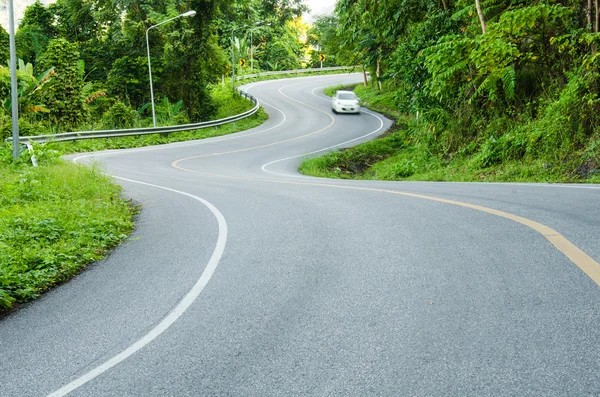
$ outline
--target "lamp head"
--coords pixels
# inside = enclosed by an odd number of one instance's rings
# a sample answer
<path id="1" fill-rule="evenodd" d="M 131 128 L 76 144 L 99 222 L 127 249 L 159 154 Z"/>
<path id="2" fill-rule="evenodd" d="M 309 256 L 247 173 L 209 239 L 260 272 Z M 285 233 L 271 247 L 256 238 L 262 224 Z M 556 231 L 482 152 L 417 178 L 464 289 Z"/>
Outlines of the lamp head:
<path id="1" fill-rule="evenodd" d="M 190 17 L 196 15 L 196 11 L 195 10 L 192 10 L 188 11 L 182 14 L 183 17 Z"/>

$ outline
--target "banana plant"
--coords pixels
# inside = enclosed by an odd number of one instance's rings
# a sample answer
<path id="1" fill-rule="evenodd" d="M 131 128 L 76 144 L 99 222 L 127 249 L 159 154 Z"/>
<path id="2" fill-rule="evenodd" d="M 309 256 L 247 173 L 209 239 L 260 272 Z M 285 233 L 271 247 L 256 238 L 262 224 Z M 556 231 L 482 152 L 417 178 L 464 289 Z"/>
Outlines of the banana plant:
<path id="1" fill-rule="evenodd" d="M 173 125 L 178 123 L 183 120 L 177 120 L 177 118 L 185 117 L 182 110 L 183 104 L 183 100 L 178 101 L 172 104 L 167 97 L 163 97 L 161 101 L 156 104 L 156 115 L 158 124 L 163 125 Z M 146 103 L 137 111 L 140 118 L 144 113 L 150 106 L 150 103 Z"/>
<path id="2" fill-rule="evenodd" d="M 33 73 L 33 67 L 31 63 L 26 63 L 19 58 L 18 63 L 17 76 L 18 84 L 17 91 L 20 114 L 33 113 L 48 113 L 49 111 L 43 104 L 39 103 L 40 96 L 46 84 L 51 78 L 54 73 L 54 68 L 52 67 L 36 77 Z M 3 99 L 0 97 L 1 106 L 5 114 L 10 114 L 12 107 L 12 99 L 7 89 Z M 9 68 L 0 67 L 0 81 L 3 83 L 10 82 Z M 8 83 L 9 88 L 11 83 Z"/>
<path id="3" fill-rule="evenodd" d="M 248 58 L 250 54 L 250 44 L 246 37 L 240 38 L 236 37 L 234 40 L 234 48 L 236 52 L 238 57 L 244 58 Z"/>

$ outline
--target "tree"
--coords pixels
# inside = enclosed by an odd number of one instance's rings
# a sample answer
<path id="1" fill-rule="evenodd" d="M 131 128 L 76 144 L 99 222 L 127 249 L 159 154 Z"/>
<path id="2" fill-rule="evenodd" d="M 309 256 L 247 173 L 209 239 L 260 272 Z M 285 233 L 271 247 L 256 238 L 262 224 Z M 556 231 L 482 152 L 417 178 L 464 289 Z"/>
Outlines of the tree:
<path id="1" fill-rule="evenodd" d="M 326 60 L 323 66 L 328 66 L 345 65 L 352 66 L 354 61 L 354 54 L 343 44 L 344 40 L 338 31 L 339 19 L 336 15 L 323 15 L 317 16 L 307 35 L 307 44 L 316 50 L 311 53 L 311 61 L 312 67 L 317 67 L 320 65 L 319 54 L 326 54 Z"/>
<path id="2" fill-rule="evenodd" d="M 42 56 L 39 62 L 42 68 L 54 68 L 54 73 L 52 78 L 48 83 L 48 89 L 42 94 L 42 99 L 49 110 L 49 117 L 52 122 L 59 126 L 68 127 L 74 126 L 83 121 L 86 113 L 81 95 L 83 83 L 81 72 L 78 66 L 79 54 L 75 45 L 70 43 L 64 39 L 54 39 L 49 42 L 46 52 Z"/>
<path id="3" fill-rule="evenodd" d="M 32 63 L 26 63 L 19 58 L 17 73 L 18 85 L 17 96 L 18 94 L 19 113 L 22 118 L 33 113 L 48 113 L 49 111 L 41 102 L 42 93 L 47 89 L 47 85 L 51 78 L 54 71 L 52 68 L 47 70 L 39 76 L 35 77 Z M 0 67 L 0 100 L 2 103 L 2 108 L 7 116 L 11 111 L 12 105 L 11 101 L 10 88 L 11 83 L 9 69 L 4 67 Z"/>
<path id="4" fill-rule="evenodd" d="M 56 33 L 54 25 L 54 17 L 50 10 L 44 6 L 38 1 L 26 8 L 23 18 L 19 26 L 15 36 L 18 57 L 22 59 L 26 62 L 31 62 L 35 67 L 37 59 L 45 50 L 48 44 L 49 40 L 55 37 Z"/>
<path id="5" fill-rule="evenodd" d="M 265 35 L 266 39 L 266 43 L 263 51 L 258 58 L 262 65 L 271 70 L 292 70 L 300 68 L 300 59 L 304 56 L 304 51 L 302 46 L 298 39 L 298 33 L 291 24 L 287 23 L 284 26 L 275 28 Z"/>
<path id="6" fill-rule="evenodd" d="M 1 26 L 0 27 L 0 64 L 9 65 L 10 50 L 9 49 L 9 35 L 7 31 Z"/>

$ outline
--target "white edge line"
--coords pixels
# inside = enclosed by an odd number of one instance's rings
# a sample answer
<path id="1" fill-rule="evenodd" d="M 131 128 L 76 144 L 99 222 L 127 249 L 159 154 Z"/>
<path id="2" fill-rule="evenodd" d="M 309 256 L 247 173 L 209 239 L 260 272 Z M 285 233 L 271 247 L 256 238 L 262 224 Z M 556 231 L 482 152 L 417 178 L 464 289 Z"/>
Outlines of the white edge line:
<path id="1" fill-rule="evenodd" d="M 270 174 L 281 176 L 290 176 L 288 175 L 279 173 L 267 170 L 266 168 L 271 165 L 276 163 L 293 159 L 314 154 L 336 148 L 367 137 L 377 133 L 383 128 L 384 124 L 383 120 L 375 114 L 369 111 L 363 109 L 360 111 L 370 115 L 376 118 L 380 121 L 380 126 L 375 130 L 369 133 L 362 136 L 321 149 L 314 151 L 294 156 L 284 158 L 272 161 L 261 166 L 261 170 Z M 320 99 L 327 100 L 318 96 L 314 93 L 315 90 L 325 88 L 323 87 L 317 87 L 312 90 L 312 94 Z M 301 176 L 293 175 L 296 177 L 305 177 L 307 176 L 299 175 Z M 324 113 L 326 112 L 320 111 Z"/>
<path id="2" fill-rule="evenodd" d="M 114 177 L 121 180 L 157 188 L 183 195 L 194 199 L 200 202 L 208 208 L 217 219 L 219 229 L 217 243 L 210 259 L 200 277 L 191 289 L 175 307 L 167 315 L 162 321 L 141 338 L 124 350 L 88 372 L 73 381 L 50 394 L 46 397 L 61 397 L 66 395 L 90 381 L 128 358 L 147 345 L 164 332 L 184 314 L 187 309 L 191 306 L 203 290 L 213 275 L 222 257 L 226 244 L 228 231 L 226 220 L 220 211 L 213 205 L 209 202 L 192 194 L 161 186 L 129 179 L 120 177 Z"/>

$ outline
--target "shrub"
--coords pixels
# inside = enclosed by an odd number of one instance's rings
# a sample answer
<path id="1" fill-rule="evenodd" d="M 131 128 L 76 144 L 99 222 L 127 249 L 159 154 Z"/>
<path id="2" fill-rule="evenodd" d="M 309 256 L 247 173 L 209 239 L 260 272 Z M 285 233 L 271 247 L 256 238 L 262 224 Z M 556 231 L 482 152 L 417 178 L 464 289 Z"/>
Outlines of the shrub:
<path id="1" fill-rule="evenodd" d="M 116 101 L 108 110 L 103 116 L 102 120 L 105 127 L 111 129 L 130 128 L 134 126 L 137 119 L 137 112 L 130 107 L 119 101 Z"/>
<path id="2" fill-rule="evenodd" d="M 68 127 L 76 125 L 84 120 L 86 113 L 81 95 L 83 84 L 78 65 L 79 53 L 75 44 L 70 43 L 64 39 L 54 39 L 50 41 L 46 50 L 40 61 L 40 65 L 43 70 L 54 67 L 54 72 L 51 79 L 48 83 L 49 87 L 44 92 L 42 96 L 42 101 L 47 105 L 50 112 L 50 119 L 58 125 Z"/>

